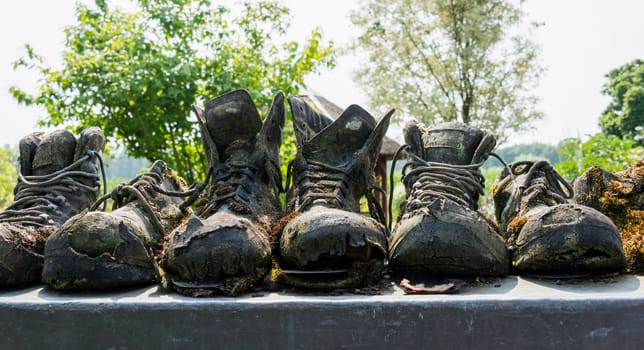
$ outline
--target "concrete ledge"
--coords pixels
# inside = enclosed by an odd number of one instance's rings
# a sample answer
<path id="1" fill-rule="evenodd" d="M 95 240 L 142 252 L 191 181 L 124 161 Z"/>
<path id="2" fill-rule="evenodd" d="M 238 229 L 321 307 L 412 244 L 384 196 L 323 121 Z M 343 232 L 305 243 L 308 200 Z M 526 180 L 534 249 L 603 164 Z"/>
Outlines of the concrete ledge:
<path id="1" fill-rule="evenodd" d="M 160 290 L 156 287 L 131 290 L 117 293 L 65 294 L 38 287 L 0 292 L 0 347 L 10 349 L 30 348 L 89 349 L 161 349 L 172 348 L 213 349 L 223 348 L 246 349 L 423 349 L 427 348 L 528 349 L 644 349 L 644 290 L 641 276 L 624 275 L 616 277 L 614 283 L 592 282 L 565 284 L 509 276 L 496 285 L 484 285 L 467 289 L 457 295 L 405 295 L 396 286 L 385 295 L 368 296 L 358 295 L 324 296 L 278 293 L 267 293 L 259 297 L 193 299 Z"/>

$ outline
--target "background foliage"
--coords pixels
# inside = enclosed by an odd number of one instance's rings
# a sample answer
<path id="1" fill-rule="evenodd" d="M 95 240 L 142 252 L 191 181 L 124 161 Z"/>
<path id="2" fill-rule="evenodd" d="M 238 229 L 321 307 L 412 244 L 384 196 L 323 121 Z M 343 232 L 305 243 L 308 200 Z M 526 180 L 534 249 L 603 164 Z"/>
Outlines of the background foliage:
<path id="1" fill-rule="evenodd" d="M 0 148 L 0 210 L 4 208 L 13 201 L 13 189 L 17 181 L 17 175 L 15 167 L 16 153 L 12 149 L 6 148 Z"/>
<path id="2" fill-rule="evenodd" d="M 537 99 L 530 90 L 536 83 L 542 71 L 538 61 L 538 50 L 525 33 L 517 31 L 523 24 L 524 15 L 519 2 L 506 0 L 370 0 L 352 14 L 352 22 L 361 29 L 361 34 L 352 47 L 352 52 L 365 55 L 364 64 L 354 75 L 366 91 L 371 104 L 377 108 L 397 108 L 396 117 L 412 117 L 428 125 L 440 122 L 457 121 L 493 131 L 501 142 L 512 132 L 529 128 L 532 122 L 542 117 L 542 113 L 535 110 Z"/>
<path id="3" fill-rule="evenodd" d="M 189 112 L 193 103 L 218 96 L 234 89 L 244 88 L 250 92 L 260 110 L 267 111 L 274 94 L 281 90 L 288 95 L 297 94 L 303 85 L 303 76 L 333 64 L 334 58 L 331 44 L 324 43 L 320 31 L 315 29 L 303 43 L 282 40 L 289 25 L 288 9 L 272 1 L 256 1 L 244 3 L 233 9 L 220 6 L 213 7 L 209 0 L 137 0 L 134 12 L 111 8 L 106 0 L 95 0 L 95 7 L 77 4 L 76 23 L 65 29 L 66 38 L 62 69 L 52 68 L 28 46 L 26 56 L 16 61 L 15 68 L 22 67 L 40 72 L 40 86 L 34 94 L 15 87 L 10 90 L 21 104 L 44 106 L 50 117 L 42 122 L 46 126 L 66 125 L 78 131 L 89 126 L 100 126 L 108 138 L 123 144 L 129 156 L 151 160 L 163 159 L 190 182 L 204 175 L 206 163 L 196 122 Z M 285 147 L 292 146 L 292 142 L 286 142 Z"/>
<path id="4" fill-rule="evenodd" d="M 505 162 L 509 163 L 524 160 L 547 160 L 553 164 L 558 163 L 561 159 L 558 151 L 558 147 L 553 145 L 540 143 L 532 143 L 528 144 L 519 144 L 497 148 L 494 152 L 503 158 Z M 500 162 L 494 158 L 490 157 L 486 163 L 484 163 L 483 168 L 485 169 L 503 166 Z"/>
<path id="5" fill-rule="evenodd" d="M 303 76 L 334 65 L 333 45 L 324 41 L 319 30 L 314 30 L 303 43 L 283 40 L 289 21 L 288 9 L 268 0 L 241 4 L 234 8 L 212 7 L 208 0 L 136 0 L 133 11 L 110 8 L 108 1 L 96 0 L 94 6 L 77 5 L 76 23 L 65 29 L 66 37 L 62 68 L 54 68 L 28 46 L 25 56 L 16 61 L 15 68 L 35 70 L 41 77 L 39 88 L 33 93 L 14 86 L 11 93 L 21 104 L 43 106 L 51 117 L 41 122 L 47 126 L 64 125 L 77 131 L 87 126 L 101 126 L 112 142 L 124 145 L 127 157 L 107 159 L 111 185 L 130 180 L 121 170 L 135 168 L 142 172 L 154 159 L 163 159 L 191 182 L 204 175 L 205 161 L 194 117 L 190 116 L 190 106 L 237 88 L 248 89 L 262 112 L 266 112 L 274 94 L 279 90 L 291 96 L 303 88 Z M 513 28 L 521 24 L 524 16 L 519 2 L 506 0 L 381 0 L 367 0 L 351 20 L 363 31 L 351 49 L 369 55 L 357 76 L 375 108 L 397 106 L 396 116 L 413 116 L 430 125 L 443 121 L 457 120 L 495 131 L 501 140 L 511 132 L 529 127 L 530 122 L 542 116 L 534 107 L 536 99 L 529 91 L 542 72 L 537 56 L 538 50 L 527 37 L 513 35 Z M 603 133 L 592 135 L 585 141 L 580 138 L 565 139 L 556 146 L 539 144 L 516 145 L 495 150 L 507 161 L 548 159 L 567 180 L 573 180 L 590 166 L 599 165 L 609 171 L 623 170 L 634 159 L 644 157 L 642 149 L 644 119 L 644 61 L 637 59 L 609 72 L 603 93 L 613 98 L 598 121 Z M 0 209 L 12 200 L 16 178 L 14 165 L 16 151 L 0 148 Z M 486 194 L 480 208 L 490 216 L 492 211 L 489 193 L 501 165 L 492 159 L 485 164 Z M 288 121 L 281 152 L 283 172 L 296 150 Z M 395 174 L 394 213 L 405 196 L 399 174 Z"/>
<path id="6" fill-rule="evenodd" d="M 644 145 L 644 141 L 641 137 L 641 130 L 644 125 L 644 61 L 640 59 L 636 59 L 610 71 L 606 76 L 609 80 L 604 84 L 602 92 L 612 99 L 608 106 L 599 118 L 599 125 L 603 133 L 607 135 L 613 135 L 622 138 L 628 138 L 636 140 L 640 145 Z"/>
<path id="7" fill-rule="evenodd" d="M 601 133 L 597 133 L 584 142 L 577 138 L 571 138 L 561 141 L 558 148 L 560 157 L 562 161 L 556 164 L 555 168 L 559 174 L 567 180 L 571 181 L 582 174 L 589 168 L 593 166 L 598 166 L 609 172 L 621 171 L 626 169 L 630 163 L 644 155 L 641 147 L 637 147 L 635 141 L 628 139 L 622 139 L 614 135 L 606 135 Z"/>

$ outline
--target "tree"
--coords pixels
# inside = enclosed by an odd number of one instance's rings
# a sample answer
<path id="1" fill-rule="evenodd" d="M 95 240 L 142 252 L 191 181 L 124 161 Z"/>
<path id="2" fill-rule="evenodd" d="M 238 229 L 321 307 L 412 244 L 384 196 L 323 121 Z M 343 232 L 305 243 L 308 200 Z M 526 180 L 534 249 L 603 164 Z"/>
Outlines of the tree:
<path id="1" fill-rule="evenodd" d="M 354 74 L 357 80 L 366 90 L 371 104 L 377 108 L 398 108 L 398 115 L 411 116 L 427 124 L 442 121 L 458 121 L 491 130 L 502 140 L 512 131 L 527 129 L 532 121 L 542 118 L 542 114 L 534 109 L 537 98 L 527 93 L 543 71 L 537 61 L 537 47 L 524 35 L 510 35 L 511 31 L 521 26 L 524 12 L 507 0 L 368 0 L 363 8 L 352 14 L 352 22 L 361 29 L 362 33 L 352 47 L 352 51 L 369 55 L 363 67 Z"/>
<path id="2" fill-rule="evenodd" d="M 26 56 L 16 61 L 15 68 L 24 67 L 38 71 L 41 77 L 37 93 L 31 94 L 17 87 L 11 89 L 13 96 L 22 104 L 44 106 L 50 118 L 41 122 L 46 125 L 68 125 L 77 131 L 88 126 L 100 126 L 109 140 L 122 142 L 129 156 L 151 160 L 162 159 L 190 181 L 204 175 L 205 161 L 196 121 L 190 113 L 191 104 L 240 88 L 248 89 L 260 109 L 267 110 L 273 96 L 279 89 L 286 94 L 297 94 L 303 83 L 303 76 L 325 66 L 333 65 L 332 45 L 323 43 L 320 31 L 316 28 L 303 43 L 281 40 L 289 26 L 288 9 L 268 0 L 245 3 L 234 10 L 222 6 L 212 7 L 209 0 L 136 0 L 133 12 L 109 7 L 105 0 L 95 0 L 95 7 L 78 4 L 75 24 L 65 29 L 66 37 L 62 68 L 56 69 L 49 66 L 28 46 Z"/>
<path id="3" fill-rule="evenodd" d="M 608 80 L 603 87 L 602 94 L 609 96 L 612 100 L 599 118 L 599 125 L 603 133 L 616 136 L 622 138 L 626 137 L 637 140 L 641 144 L 643 144 L 641 137 L 636 137 L 644 124 L 644 61 L 637 59 L 611 71 L 606 76 Z"/>

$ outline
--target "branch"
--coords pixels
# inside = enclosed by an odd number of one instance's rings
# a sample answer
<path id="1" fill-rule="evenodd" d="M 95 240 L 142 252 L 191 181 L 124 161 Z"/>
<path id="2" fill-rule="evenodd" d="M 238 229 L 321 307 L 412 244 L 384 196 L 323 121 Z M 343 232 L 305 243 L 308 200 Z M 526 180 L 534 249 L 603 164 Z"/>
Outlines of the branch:
<path id="1" fill-rule="evenodd" d="M 431 63 L 428 58 L 420 47 L 418 43 L 407 29 L 406 23 L 401 22 L 403 29 L 405 35 L 413 45 L 414 47 L 419 53 L 431 75 L 432 76 L 442 92 L 448 100 L 451 105 L 455 107 L 455 103 L 453 98 L 443 84 L 441 80 L 436 73 L 433 68 Z"/>

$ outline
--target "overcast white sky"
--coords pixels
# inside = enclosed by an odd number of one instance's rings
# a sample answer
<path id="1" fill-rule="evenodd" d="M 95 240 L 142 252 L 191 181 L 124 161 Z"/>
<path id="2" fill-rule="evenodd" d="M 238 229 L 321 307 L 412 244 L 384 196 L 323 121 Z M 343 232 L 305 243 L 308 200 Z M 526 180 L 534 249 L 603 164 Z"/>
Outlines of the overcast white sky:
<path id="1" fill-rule="evenodd" d="M 644 58 L 644 0 L 528 0 L 524 5 L 531 19 L 545 22 L 533 38 L 541 45 L 541 60 L 548 69 L 535 93 L 542 99 L 538 107 L 547 117 L 535 123 L 535 131 L 513 136 L 511 144 L 537 141 L 554 144 L 566 137 L 581 137 L 598 131 L 597 119 L 610 100 L 599 93 L 608 71 L 636 58 Z M 21 137 L 36 129 L 36 120 L 44 116 L 44 111 L 17 105 L 8 92 L 10 86 L 18 85 L 24 88 L 35 87 L 35 76 L 24 70 L 13 72 L 11 64 L 24 53 L 24 44 L 29 43 L 50 62 L 59 62 L 63 44 L 63 27 L 72 23 L 75 1 L 21 0 L 3 2 L 0 6 L 0 145 L 16 144 Z M 356 32 L 348 18 L 350 11 L 358 5 L 359 1 L 335 0 L 318 1 L 282 0 L 291 9 L 293 17 L 291 28 L 293 35 L 302 37 L 316 25 L 321 27 L 325 36 L 339 44 L 347 43 Z M 352 57 L 340 57 L 336 68 L 308 78 L 309 88 L 325 96 L 342 107 L 355 103 L 366 106 L 366 98 L 360 88 L 353 84 L 350 72 L 362 63 Z"/>

